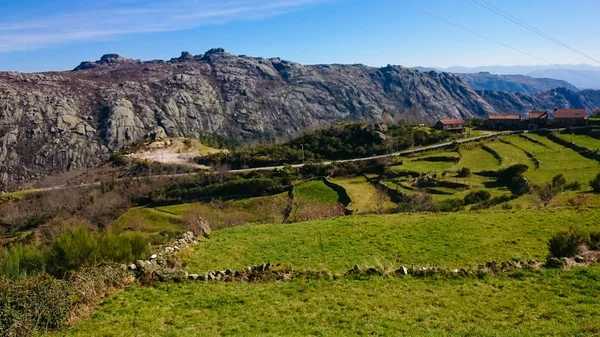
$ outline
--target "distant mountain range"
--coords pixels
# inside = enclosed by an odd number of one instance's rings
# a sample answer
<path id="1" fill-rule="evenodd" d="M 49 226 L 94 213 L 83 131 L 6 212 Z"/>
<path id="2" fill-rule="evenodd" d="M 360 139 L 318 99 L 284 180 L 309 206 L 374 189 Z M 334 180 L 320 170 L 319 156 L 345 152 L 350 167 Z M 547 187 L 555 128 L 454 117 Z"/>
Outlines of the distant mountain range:
<path id="1" fill-rule="evenodd" d="M 467 67 L 455 66 L 447 68 L 417 67 L 414 69 L 423 70 L 432 70 L 460 74 L 470 74 L 484 72 L 488 72 L 492 74 L 503 75 L 526 75 L 535 78 L 546 78 L 566 81 L 578 88 L 583 89 L 600 89 L 600 67 L 593 66 L 585 64 L 573 65 L 565 65 L 547 66 L 543 65 L 523 66 L 493 66 Z"/>

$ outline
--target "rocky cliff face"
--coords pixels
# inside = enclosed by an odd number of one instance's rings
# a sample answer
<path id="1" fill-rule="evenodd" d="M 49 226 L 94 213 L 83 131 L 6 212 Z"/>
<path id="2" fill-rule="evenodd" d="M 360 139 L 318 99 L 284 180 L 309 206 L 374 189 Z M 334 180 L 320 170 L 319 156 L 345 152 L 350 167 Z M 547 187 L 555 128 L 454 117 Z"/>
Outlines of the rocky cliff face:
<path id="1" fill-rule="evenodd" d="M 145 137 L 162 136 L 197 136 L 201 133 L 212 133 L 245 139 L 267 134 L 277 138 L 287 138 L 304 129 L 346 120 L 379 120 L 385 118 L 405 117 L 425 122 L 440 118 L 484 116 L 494 109 L 457 76 L 434 72 L 424 73 L 401 67 L 374 68 L 360 65 L 324 65 L 306 66 L 279 59 L 265 59 L 231 55 L 221 49 L 213 49 L 203 55 L 193 56 L 187 53 L 169 61 L 140 61 L 127 59 L 115 54 L 105 55 L 97 62 L 83 62 L 74 71 L 66 72 L 30 74 L 0 72 L 0 189 L 14 188 L 26 181 L 35 180 L 52 173 L 97 165 L 105 160 L 113 151 Z"/>
<path id="2" fill-rule="evenodd" d="M 590 112 L 600 107 L 600 91 L 596 90 L 589 90 L 575 91 L 564 88 L 558 88 L 543 93 L 532 95 L 494 91 L 478 91 L 479 95 L 488 102 L 499 112 L 514 112 L 524 114 L 531 110 L 543 109 L 548 110 L 552 110 L 555 108 L 585 108 Z"/>
<path id="3" fill-rule="evenodd" d="M 461 74 L 455 74 L 461 77 L 475 90 L 487 90 L 518 93 L 525 94 L 537 94 L 560 88 L 565 88 L 574 91 L 579 91 L 576 87 L 565 81 L 547 78 L 535 78 L 523 75 L 501 75 L 491 74 L 487 72 L 479 72 L 481 73 Z"/>

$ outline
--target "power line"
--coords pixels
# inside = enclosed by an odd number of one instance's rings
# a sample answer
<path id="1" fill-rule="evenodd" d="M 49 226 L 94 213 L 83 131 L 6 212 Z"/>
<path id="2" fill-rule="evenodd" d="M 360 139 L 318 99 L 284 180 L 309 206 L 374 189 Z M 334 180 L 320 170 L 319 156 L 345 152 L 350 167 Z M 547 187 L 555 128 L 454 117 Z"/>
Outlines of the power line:
<path id="1" fill-rule="evenodd" d="M 413 6 L 401 0 L 394 0 L 407 7 L 426 15 L 453 26 L 460 29 L 468 32 L 495 43 L 525 55 L 531 57 L 548 64 L 567 70 L 569 70 L 561 66 L 527 52 L 511 46 L 500 41 L 482 34 L 474 30 L 465 27 L 436 15 L 421 9 Z"/>
<path id="2" fill-rule="evenodd" d="M 511 21 L 516 24 L 525 28 L 547 39 L 552 42 L 569 50 L 593 61 L 600 64 L 600 61 L 591 56 L 588 55 L 565 43 L 542 31 L 536 28 L 514 16 L 499 8 L 485 0 L 471 0 L 471 1 L 488 10 Z"/>
<path id="3" fill-rule="evenodd" d="M 549 61 L 539 57 L 530 53 L 509 45 L 500 41 L 482 34 L 474 30 L 465 27 L 436 15 L 419 8 L 413 6 L 409 4 L 402 0 L 394 0 L 405 6 L 421 13 L 453 26 L 460 29 L 468 32 L 495 43 L 507 48 L 525 55 L 540 61 L 577 75 L 586 77 L 591 79 L 596 80 L 596 79 L 584 72 L 579 72 L 572 69 L 566 68 L 558 64 Z"/>

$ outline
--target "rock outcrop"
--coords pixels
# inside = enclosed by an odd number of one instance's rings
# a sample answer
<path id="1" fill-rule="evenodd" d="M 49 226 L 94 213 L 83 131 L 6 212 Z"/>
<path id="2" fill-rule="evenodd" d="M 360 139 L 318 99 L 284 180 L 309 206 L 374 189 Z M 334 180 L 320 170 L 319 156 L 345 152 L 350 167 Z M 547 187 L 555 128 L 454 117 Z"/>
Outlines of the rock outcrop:
<path id="1" fill-rule="evenodd" d="M 216 134 L 247 140 L 266 134 L 276 138 L 287 138 L 302 130 L 345 120 L 377 120 L 390 117 L 401 117 L 421 122 L 433 121 L 439 118 L 482 116 L 493 111 L 492 107 L 478 95 L 460 78 L 450 74 L 424 73 L 397 66 L 376 68 L 359 65 L 324 65 L 306 66 L 276 58 L 270 59 L 235 56 L 218 47 L 198 56 L 185 52 L 180 57 L 167 62 L 131 60 L 115 54 L 104 55 L 98 62 L 82 62 L 74 71 L 28 74 L 10 72 L 0 73 L 0 190 L 10 189 L 53 173 L 100 164 L 114 151 L 152 134 L 193 137 L 203 133 Z"/>

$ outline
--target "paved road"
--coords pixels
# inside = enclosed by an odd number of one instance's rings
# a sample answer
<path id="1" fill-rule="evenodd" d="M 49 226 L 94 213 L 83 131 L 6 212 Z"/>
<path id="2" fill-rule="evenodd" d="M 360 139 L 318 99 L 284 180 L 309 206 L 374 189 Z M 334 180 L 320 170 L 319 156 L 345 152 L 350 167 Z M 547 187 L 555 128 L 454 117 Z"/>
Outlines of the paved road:
<path id="1" fill-rule="evenodd" d="M 461 144 L 506 135 L 525 133 L 531 132 L 523 129 L 516 131 L 505 131 L 474 137 L 443 143 L 400 151 L 388 154 L 351 159 L 339 160 L 335 161 L 337 163 L 365 161 L 407 155 L 438 149 L 442 149 L 450 146 L 455 143 Z M 67 189 L 85 187 L 100 186 L 102 182 L 95 182 L 76 185 L 60 185 L 44 188 L 27 190 L 27 192 L 41 192 Z M 192 176 L 197 173 L 182 173 L 180 174 L 174 174 L 147 176 L 142 177 L 122 178 L 117 180 L 136 180 L 149 179 L 172 178 Z M 275 166 L 228 170 L 229 173 L 241 173 L 255 171 L 264 171 L 282 169 L 285 166 Z M 543 129 L 535 131 L 561 131 L 566 129 L 564 127 L 559 129 Z M 294 164 L 290 167 L 297 168 L 305 167 L 305 164 Z M 327 161 L 320 164 L 324 165 L 331 165 L 334 161 Z M 579 128 L 587 128 L 585 127 L 576 127 Z"/>

